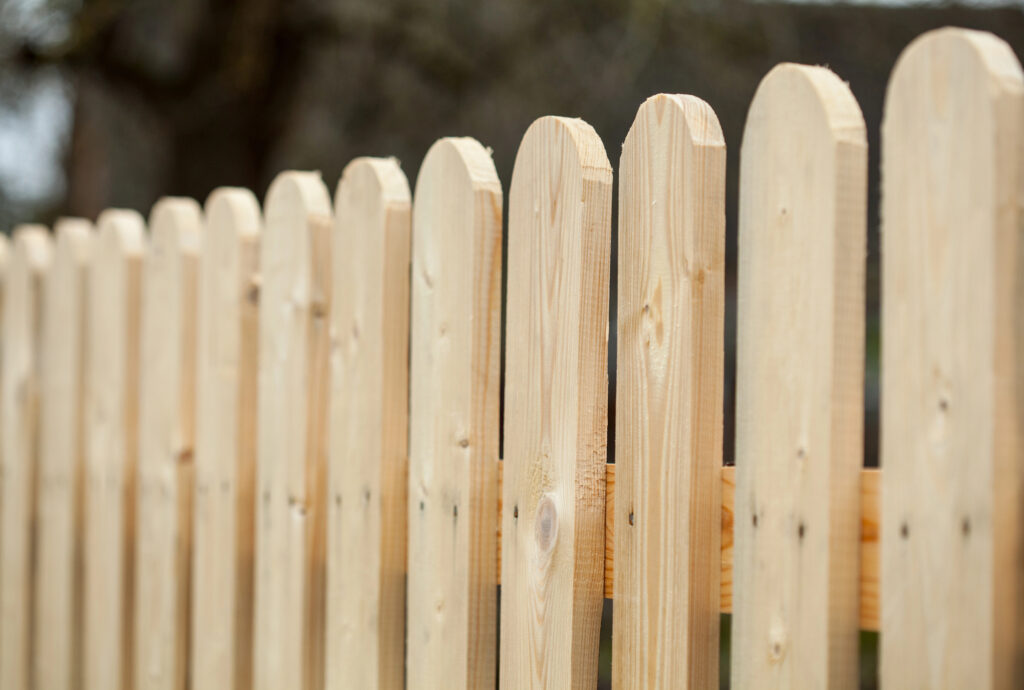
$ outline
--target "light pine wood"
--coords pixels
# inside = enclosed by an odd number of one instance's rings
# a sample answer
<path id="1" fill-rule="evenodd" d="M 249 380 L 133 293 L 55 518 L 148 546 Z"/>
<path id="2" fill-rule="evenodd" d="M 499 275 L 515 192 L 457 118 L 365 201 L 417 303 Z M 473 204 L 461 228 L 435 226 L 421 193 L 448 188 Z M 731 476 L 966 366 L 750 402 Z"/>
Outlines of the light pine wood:
<path id="1" fill-rule="evenodd" d="M 87 316 L 87 381 L 85 405 L 86 466 L 82 656 L 85 690 L 131 690 L 133 678 L 132 667 L 135 506 L 135 474 L 138 451 L 138 392 L 141 283 L 142 264 L 146 241 L 144 220 L 135 210 L 108 210 L 100 214 L 89 280 Z"/>
<path id="2" fill-rule="evenodd" d="M 710 688 L 718 685 L 721 492 L 725 282 L 725 141 L 715 113 L 704 101 L 692 96 L 660 94 L 643 103 L 625 140 L 620 166 L 616 452 L 617 474 L 615 550 L 617 557 L 612 667 L 614 688 Z"/>
<path id="3" fill-rule="evenodd" d="M 738 688 L 858 688 L 858 500 L 862 455 L 867 143 L 863 117 L 847 85 L 826 68 L 784 64 L 773 69 L 760 83 L 748 114 L 741 155 L 739 237 L 735 526 L 731 684 Z"/>
<path id="4" fill-rule="evenodd" d="M 509 242 L 507 303 L 504 454 L 503 542 L 500 639 L 500 680 L 502 689 L 596 687 L 603 584 L 607 410 L 607 350 L 612 172 L 601 141 L 592 128 L 581 120 L 545 116 L 535 121 L 525 133 L 516 158 L 510 192 Z"/>
<path id="5" fill-rule="evenodd" d="M 479 142 L 470 138 L 445 138 L 435 143 L 426 155 L 417 178 L 413 216 L 412 314 L 410 373 L 409 536 L 407 661 L 408 689 L 483 690 L 495 687 L 497 658 L 497 594 L 496 583 L 497 477 L 500 365 L 502 191 L 490 154 Z"/>
<path id="6" fill-rule="evenodd" d="M 138 690 L 184 690 L 187 676 L 188 626 L 195 408 L 196 278 L 202 226 L 201 209 L 193 199 L 167 197 L 157 202 L 150 215 L 150 244 L 145 259 L 142 295 L 137 493 L 136 593 L 134 654 L 135 686 Z"/>
<path id="7" fill-rule="evenodd" d="M 191 687 L 195 690 L 248 690 L 252 684 L 252 628 L 254 497 L 256 437 L 257 342 L 259 233 L 262 222 L 258 202 L 249 190 L 238 188 L 216 189 L 206 202 L 202 252 L 199 267 L 199 286 L 196 411 L 194 531 L 193 535 L 191 645 Z"/>
<path id="8" fill-rule="evenodd" d="M 1024 75 L 1011 47 L 991 34 L 945 28 L 919 37 L 901 55 L 888 86 L 883 127 L 883 359 L 882 363 L 883 563 L 881 678 L 886 688 L 1019 688 L 1024 686 L 1024 602 L 1022 554 L 1024 458 L 1021 443 L 1021 315 L 1024 304 L 1020 288 L 1022 207 L 1024 196 Z"/>
<path id="9" fill-rule="evenodd" d="M 82 557 L 81 540 L 83 536 L 84 420 L 87 284 L 93 237 L 92 223 L 82 219 L 63 219 L 56 221 L 52 264 L 45 278 L 43 298 L 42 353 L 40 372 L 40 442 L 39 461 L 33 657 L 33 679 L 37 690 L 76 690 L 81 687 L 80 648 Z"/>
<path id="10" fill-rule="evenodd" d="M 332 215 L 328 191 L 317 172 L 285 172 L 278 175 L 267 192 L 260 262 L 259 346 L 255 596 L 253 657 L 255 689 L 268 690 L 317 688 L 322 681 L 322 631 L 317 627 L 322 608 L 323 492 L 325 484 L 322 442 L 322 397 L 326 390 L 326 303 L 330 293 L 326 284 L 326 231 Z"/>
<path id="11" fill-rule="evenodd" d="M 332 301 L 331 328 L 327 636 L 327 687 L 331 690 L 402 689 L 404 680 L 407 465 L 408 353 L 410 229 L 410 194 L 406 178 L 394 159 L 359 158 L 347 165 L 336 190 L 333 247 L 334 292 Z"/>
<path id="12" fill-rule="evenodd" d="M 5 277 L 5 305 L 2 324 L 4 345 L 0 365 L 0 509 L 0 686 L 6 690 L 26 690 L 35 687 L 31 677 L 33 577 L 32 563 L 36 498 L 35 490 L 38 449 L 37 419 L 39 403 L 43 281 L 52 259 L 52 248 L 47 228 L 35 225 L 23 225 L 14 230 L 11 254 Z"/>
<path id="13" fill-rule="evenodd" d="M 861 469 L 859 511 L 861 523 L 859 584 L 860 600 L 860 630 L 879 631 L 880 585 L 879 577 L 880 559 L 879 531 L 881 515 L 881 471 L 876 469 Z M 721 467 L 721 534 L 720 575 L 721 587 L 719 605 L 721 613 L 732 613 L 733 543 L 735 492 L 735 466 Z M 604 598 L 613 599 L 615 569 L 614 548 L 615 521 L 614 512 L 616 489 L 616 464 L 605 465 L 607 489 L 606 502 L 604 580 Z M 499 461 L 497 469 L 498 496 L 497 509 L 498 515 L 502 515 L 503 462 Z M 499 525 L 497 558 L 500 584 L 501 543 L 501 530 Z"/>

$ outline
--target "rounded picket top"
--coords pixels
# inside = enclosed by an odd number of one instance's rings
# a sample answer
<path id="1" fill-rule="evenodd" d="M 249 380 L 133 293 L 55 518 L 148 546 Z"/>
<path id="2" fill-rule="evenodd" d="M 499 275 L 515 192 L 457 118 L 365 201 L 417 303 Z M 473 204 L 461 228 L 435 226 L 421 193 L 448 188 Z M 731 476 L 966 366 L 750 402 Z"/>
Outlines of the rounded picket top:
<path id="1" fill-rule="evenodd" d="M 49 231 L 45 226 L 34 224 L 26 224 L 15 227 L 13 234 L 13 259 L 33 273 L 45 270 L 51 261 L 53 249 Z"/>
<path id="2" fill-rule="evenodd" d="M 701 98 L 687 94 L 667 94 L 663 93 L 652 96 L 645 100 L 638 110 L 623 145 L 623 160 L 627 150 L 639 145 L 638 138 L 642 141 L 650 138 L 652 133 L 663 129 L 674 134 L 678 133 L 692 146 L 725 147 L 724 135 L 718 118 L 712 107 Z"/>
<path id="3" fill-rule="evenodd" d="M 522 139 L 516 156 L 510 190 L 510 212 L 515 210 L 516 204 L 512 201 L 521 187 L 525 194 L 531 182 L 538 183 L 543 179 L 562 170 L 574 173 L 576 169 L 583 170 L 583 178 L 592 178 L 611 183 L 612 169 L 603 144 L 599 136 L 590 124 L 581 119 L 556 116 L 544 116 L 535 120 L 528 128 Z M 572 162 L 568 167 L 563 164 L 562 160 Z M 539 171 L 545 171 L 542 177 L 536 176 Z M 552 164 L 557 164 L 558 170 L 552 169 Z"/>
<path id="4" fill-rule="evenodd" d="M 151 258 L 158 261 L 164 254 L 171 253 L 179 254 L 183 252 L 194 254 L 198 252 L 202 225 L 202 212 L 198 203 L 191 198 L 179 197 L 166 197 L 159 200 L 152 208 L 149 219 Z"/>
<path id="5" fill-rule="evenodd" d="M 102 212 L 97 219 L 97 238 L 95 250 L 96 269 L 93 274 L 99 277 L 103 272 L 103 266 L 110 261 L 124 256 L 141 257 L 146 249 L 145 221 L 137 211 L 124 209 L 109 209 Z"/>
<path id="6" fill-rule="evenodd" d="M 796 138 L 791 158 L 795 160 L 806 145 L 800 147 L 800 142 L 819 143 L 810 137 L 828 132 L 832 139 L 866 146 L 866 129 L 862 112 L 847 83 L 826 67 L 787 63 L 779 63 L 761 80 L 749 109 L 743 137 L 743 146 L 768 124 L 783 123 L 782 127 L 773 127 L 773 134 L 778 135 L 781 130 L 793 132 Z"/>
<path id="7" fill-rule="evenodd" d="M 418 201 L 422 192 L 432 199 L 431 188 L 426 185 L 440 185 L 453 178 L 464 181 L 464 186 L 472 188 L 493 188 L 500 194 L 501 190 L 500 183 L 490 151 L 473 137 L 445 137 L 434 142 L 424 158 L 418 173 L 414 198 Z"/>
<path id="8" fill-rule="evenodd" d="M 411 195 L 407 179 L 396 158 L 359 157 L 347 164 L 338 183 L 335 196 L 335 210 L 338 214 L 345 208 L 351 208 L 357 205 L 374 206 L 393 203 L 409 203 Z"/>
<path id="9" fill-rule="evenodd" d="M 240 239 L 258 237 L 262 224 L 261 212 L 257 198 L 249 189 L 240 187 L 221 187 L 212 191 L 207 199 L 204 207 L 206 224 L 203 235 L 204 243 L 204 251 L 214 243 L 225 242 L 235 243 Z"/>
<path id="10" fill-rule="evenodd" d="M 57 220 L 54 226 L 54 265 L 60 264 L 66 266 L 87 263 L 92 255 L 92 244 L 95 234 L 95 228 L 91 222 L 82 218 L 63 217 Z"/>

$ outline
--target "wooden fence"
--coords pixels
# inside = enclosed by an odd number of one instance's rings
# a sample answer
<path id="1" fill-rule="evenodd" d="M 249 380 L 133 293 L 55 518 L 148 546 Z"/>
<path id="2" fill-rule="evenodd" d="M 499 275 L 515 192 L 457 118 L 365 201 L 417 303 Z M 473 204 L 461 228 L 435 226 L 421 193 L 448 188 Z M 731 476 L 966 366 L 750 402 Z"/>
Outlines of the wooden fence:
<path id="1" fill-rule="evenodd" d="M 742 145 L 739 221 L 736 467 L 722 467 L 726 145 L 712 107 L 694 96 L 657 95 L 642 105 L 623 145 L 619 169 L 616 465 L 606 464 L 612 168 L 596 133 L 584 121 L 546 116 L 531 124 L 519 148 L 508 197 L 508 255 L 503 261 L 503 193 L 488 151 L 474 139 L 441 139 L 426 154 L 413 195 L 396 160 L 361 158 L 347 166 L 332 199 L 318 173 L 282 172 L 260 205 L 249 190 L 220 188 L 205 202 L 164 198 L 145 221 L 136 211 L 108 210 L 96 220 L 21 227 L 0 248 L 2 323 L 0 384 L 0 686 L 3 690 L 493 688 L 594 688 L 603 599 L 614 598 L 613 673 L 615 688 L 711 688 L 727 673 L 734 688 L 852 688 L 858 685 L 858 631 L 881 631 L 881 684 L 886 688 L 1024 688 L 1024 448 L 1024 344 L 1024 76 L 1011 48 L 991 35 L 946 28 L 920 37 L 903 52 L 889 84 L 882 136 L 883 349 L 881 470 L 862 469 L 867 139 L 860 110 L 846 83 L 826 68 L 782 64 L 765 76 L 751 104 Z M 720 612 L 732 612 L 731 668 L 719 669 Z M 499 430 L 503 265 L 507 266 L 503 430 Z"/>

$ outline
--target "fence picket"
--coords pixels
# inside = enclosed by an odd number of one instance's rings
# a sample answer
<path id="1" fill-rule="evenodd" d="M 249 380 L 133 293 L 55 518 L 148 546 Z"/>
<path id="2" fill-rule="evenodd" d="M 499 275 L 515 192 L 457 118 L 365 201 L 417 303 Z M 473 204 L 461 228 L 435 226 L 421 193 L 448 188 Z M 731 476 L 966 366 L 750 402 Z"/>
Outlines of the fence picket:
<path id="1" fill-rule="evenodd" d="M 338 278 L 332 299 L 331 326 L 329 485 L 327 643 L 331 653 L 327 669 L 328 689 L 402 689 L 404 680 L 407 460 L 410 195 L 407 180 L 394 159 L 358 158 L 347 165 L 336 190 L 333 269 Z"/>
<path id="2" fill-rule="evenodd" d="M 284 172 L 277 176 L 267 193 L 260 261 L 259 350 L 255 605 L 254 617 L 254 683 L 257 690 L 317 688 L 323 667 L 316 668 L 323 637 L 315 624 L 323 564 L 317 560 L 324 517 L 322 504 L 323 464 L 317 431 L 320 425 L 319 394 L 325 375 L 318 355 L 325 354 L 323 321 L 327 296 L 320 263 L 325 252 L 323 230 L 331 217 L 330 196 L 318 172 Z"/>
<path id="3" fill-rule="evenodd" d="M 901 55 L 888 86 L 883 127 L 883 268 L 882 455 L 883 469 L 881 678 L 887 688 L 1018 688 L 1024 683 L 1021 653 L 1024 605 L 1021 577 L 1022 547 L 1021 364 L 1020 228 L 1022 223 L 1024 120 L 1024 74 L 1010 47 L 992 34 L 947 28 L 920 36 Z"/>
<path id="4" fill-rule="evenodd" d="M 238 188 L 220 188 L 211 194 L 205 206 L 205 224 L 199 268 L 199 309 L 197 362 L 194 530 L 192 572 L 191 679 L 193 690 L 248 690 L 252 685 L 253 562 L 258 313 L 257 275 L 261 217 L 258 201 L 250 191 Z"/>
<path id="5" fill-rule="evenodd" d="M 93 238 L 93 225 L 84 219 L 61 219 L 56 222 L 52 266 L 45 277 L 40 378 L 41 403 L 38 490 L 37 561 L 35 568 L 35 598 L 33 656 L 33 680 L 38 690 L 70 690 L 81 687 L 80 658 L 81 587 L 84 454 L 84 392 L 87 282 Z"/>
<path id="6" fill-rule="evenodd" d="M 196 275 L 202 220 L 199 205 L 192 199 L 164 198 L 153 207 L 150 217 L 150 245 L 144 260 L 140 338 L 139 451 L 137 471 L 134 670 L 136 690 L 184 690 L 186 679 L 190 545 L 195 401 L 195 345 Z"/>
<path id="7" fill-rule="evenodd" d="M 445 138 L 435 143 L 426 155 L 417 178 L 413 218 L 412 319 L 410 374 L 409 536 L 407 666 L 409 688 L 466 690 L 495 688 L 497 655 L 497 481 L 500 363 L 502 190 L 489 152 L 472 138 Z"/>
<path id="8" fill-rule="evenodd" d="M 525 133 L 516 158 L 510 192 L 508 271 L 515 279 L 508 284 L 502 537 L 503 541 L 500 641 L 500 680 L 502 688 L 556 687 L 588 688 L 596 686 L 603 585 L 607 400 L 607 345 L 612 171 L 598 134 L 584 121 L 545 116 L 535 121 Z"/>
<path id="9" fill-rule="evenodd" d="M 624 143 L 620 166 L 617 427 L 616 560 L 613 671 L 615 688 L 708 688 L 718 685 L 719 610 L 725 274 L 725 142 L 716 116 L 708 105 L 696 97 L 660 95 L 647 100 L 640 109 Z"/>
<path id="10" fill-rule="evenodd" d="M 27 690 L 34 687 L 31 677 L 31 657 L 33 588 L 31 562 L 36 503 L 35 485 L 37 466 L 38 435 L 36 425 L 38 408 L 43 280 L 52 259 L 52 249 L 47 228 L 34 225 L 23 225 L 15 229 L 10 260 L 5 279 L 5 306 L 2 325 L 4 341 L 0 399 L 0 558 L 0 687 L 13 690 Z"/>
<path id="11" fill-rule="evenodd" d="M 845 83 L 825 68 L 786 64 L 775 67 L 761 82 L 749 110 L 741 157 L 737 370 L 735 534 L 733 608 L 732 685 L 739 688 L 783 687 L 856 688 L 858 683 L 858 591 L 860 478 L 862 449 L 867 143 L 862 113 Z"/>
<path id="12" fill-rule="evenodd" d="M 130 690 L 132 681 L 131 662 L 134 547 L 135 475 L 137 453 L 140 293 L 143 254 L 146 242 L 144 221 L 136 211 L 108 209 L 100 215 L 89 282 L 87 315 L 86 458 L 83 617 L 82 647 L 85 690 Z"/>

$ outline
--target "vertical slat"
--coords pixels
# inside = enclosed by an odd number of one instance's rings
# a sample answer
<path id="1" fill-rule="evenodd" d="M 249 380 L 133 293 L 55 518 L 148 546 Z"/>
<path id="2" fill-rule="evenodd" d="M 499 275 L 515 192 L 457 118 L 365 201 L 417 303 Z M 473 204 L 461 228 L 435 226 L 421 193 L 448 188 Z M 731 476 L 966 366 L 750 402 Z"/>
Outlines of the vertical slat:
<path id="1" fill-rule="evenodd" d="M 737 410 L 733 636 L 731 683 L 737 688 L 857 688 L 858 680 L 859 477 L 862 464 L 862 426 L 867 143 L 862 114 L 847 85 L 826 68 L 782 64 L 762 79 L 749 111 L 741 157 L 737 373 Z"/>
<path id="2" fill-rule="evenodd" d="M 38 442 L 36 430 L 38 409 L 43 279 L 53 256 L 48 230 L 43 226 L 27 225 L 15 229 L 10 262 L 5 278 L 5 307 L 3 315 L 3 350 L 0 400 L 0 537 L 0 687 L 12 690 L 27 690 L 33 686 L 30 674 L 32 629 L 31 622 L 33 594 L 33 525 L 35 518 L 35 486 Z"/>
<path id="3" fill-rule="evenodd" d="M 615 688 L 713 688 L 718 684 L 722 434 L 724 337 L 725 143 L 716 115 L 706 103 L 692 96 L 658 95 L 644 102 L 624 142 L 620 167 L 618 317 L 615 553 L 616 557 L 613 674 Z"/>
<path id="4" fill-rule="evenodd" d="M 501 688 L 592 688 L 596 685 L 603 586 L 607 401 L 607 340 L 612 173 L 601 140 L 584 121 L 546 116 L 535 121 L 526 132 L 516 158 L 510 194 L 506 367 L 500 656 Z"/>
<path id="5" fill-rule="evenodd" d="M 394 159 L 359 158 L 345 168 L 336 192 L 333 267 L 337 279 L 332 304 L 331 390 L 330 394 L 328 646 L 327 688 L 402 689 L 404 674 L 407 477 L 406 471 L 409 291 L 410 194 L 406 179 Z"/>
<path id="6" fill-rule="evenodd" d="M 322 489 L 321 450 L 314 434 L 319 425 L 316 392 L 325 376 L 317 367 L 326 298 L 314 265 L 324 249 L 315 246 L 317 231 L 331 215 L 330 196 L 318 173 L 286 172 L 279 174 L 268 191 L 265 206 L 265 227 L 261 249 L 261 289 L 259 311 L 259 354 L 254 643 L 254 686 L 257 690 L 304 689 L 317 674 L 314 660 L 318 642 L 310 617 L 314 616 L 319 565 L 315 563 L 317 522 L 323 523 L 323 511 L 317 500 Z"/>
<path id="7" fill-rule="evenodd" d="M 252 679 L 252 634 L 253 554 L 256 411 L 258 286 L 256 281 L 261 220 L 258 202 L 250 191 L 238 188 L 224 188 L 213 191 L 205 206 L 206 217 L 199 271 L 199 319 L 198 328 L 195 461 L 196 478 L 192 568 L 191 677 L 193 690 L 249 690 Z"/>
<path id="8" fill-rule="evenodd" d="M 1020 688 L 1024 682 L 1022 643 L 1022 542 L 1021 368 L 1021 245 L 1024 132 L 1024 80 L 1019 62 L 1008 45 L 991 34 L 945 28 L 920 37 L 904 51 L 889 82 L 883 128 L 883 266 L 882 459 L 883 463 L 882 588 L 882 680 L 886 688 Z"/>
<path id="9" fill-rule="evenodd" d="M 202 220 L 200 206 L 190 198 L 164 198 L 154 206 L 150 216 L 150 246 L 145 258 L 142 296 L 139 409 L 139 447 L 137 485 L 136 599 L 134 652 L 135 686 L 138 690 L 183 690 L 185 686 L 188 619 L 194 424 L 195 419 L 196 277 Z"/>
<path id="10" fill-rule="evenodd" d="M 81 687 L 80 662 L 81 579 L 84 457 L 84 385 L 86 341 L 85 318 L 88 273 L 93 237 L 92 224 L 82 219 L 61 219 L 56 223 L 53 261 L 45 281 L 42 333 L 43 343 L 40 377 L 41 398 L 37 546 L 33 674 L 37 690 L 76 690 Z"/>
<path id="11" fill-rule="evenodd" d="M 131 670 L 135 502 L 135 474 L 138 445 L 138 393 L 141 272 L 146 239 L 144 221 L 136 211 L 107 210 L 100 215 L 89 281 L 87 317 L 86 460 L 83 613 L 83 669 L 85 690 L 129 690 L 133 679 Z"/>
<path id="12" fill-rule="evenodd" d="M 482 690 L 495 687 L 497 658 L 496 519 L 500 364 L 502 189 L 488 151 L 472 138 L 445 138 L 435 143 L 426 155 L 417 178 L 413 216 L 413 241 L 410 405 L 408 618 L 407 651 L 408 687 L 421 689 Z"/>

